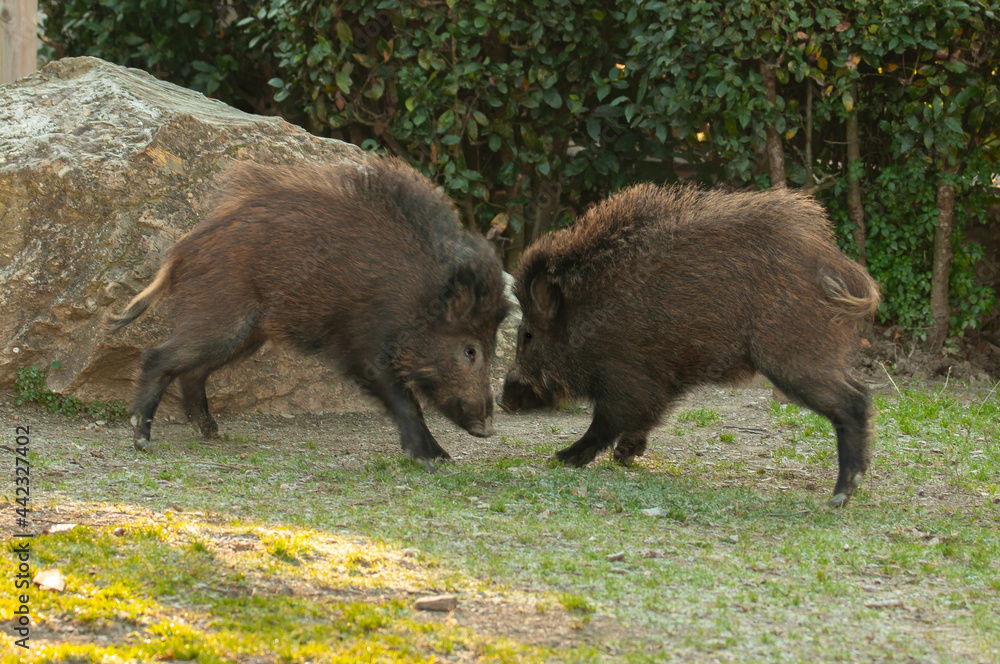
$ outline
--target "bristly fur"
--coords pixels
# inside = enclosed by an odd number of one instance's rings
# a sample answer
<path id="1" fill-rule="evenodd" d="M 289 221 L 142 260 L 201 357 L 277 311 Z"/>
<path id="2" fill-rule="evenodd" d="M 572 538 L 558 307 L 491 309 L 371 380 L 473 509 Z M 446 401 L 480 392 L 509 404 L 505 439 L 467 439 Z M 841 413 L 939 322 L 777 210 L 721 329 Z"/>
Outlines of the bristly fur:
<path id="1" fill-rule="evenodd" d="M 619 191 L 587 212 L 568 229 L 542 237 L 525 251 L 514 276 L 519 287 L 526 287 L 537 275 L 546 274 L 559 286 L 568 287 L 596 279 L 601 280 L 661 252 L 691 244 L 713 235 L 735 233 L 768 237 L 791 236 L 781 249 L 794 252 L 800 246 L 833 248 L 833 233 L 824 210 L 814 198 L 789 189 L 774 189 L 757 192 L 728 193 L 682 185 L 663 187 L 645 183 Z M 859 267 L 842 276 L 843 290 L 831 289 L 823 282 L 831 300 L 849 316 L 860 318 L 873 315 L 880 299 L 878 287 L 867 273 Z"/>
<path id="2" fill-rule="evenodd" d="M 107 325 L 117 331 L 138 317 L 160 296 L 171 291 L 176 324 L 173 338 L 144 354 L 138 393 L 133 403 L 137 447 L 149 434 L 149 423 L 164 389 L 175 376 L 181 383 L 186 410 L 208 436 L 216 428 L 207 410 L 204 384 L 209 372 L 253 352 L 270 338 L 306 353 L 323 355 L 382 400 L 400 423 L 405 448 L 417 458 L 447 457 L 427 430 L 412 390 L 420 388 L 447 416 L 477 435 L 485 431 L 493 409 L 487 371 L 477 367 L 475 376 L 460 371 L 463 351 L 476 346 L 470 357 L 491 363 L 497 327 L 507 311 L 501 264 L 485 238 L 462 227 L 455 206 L 442 190 L 400 159 L 368 157 L 361 161 L 321 166 L 303 163 L 269 167 L 248 163 L 235 165 L 226 173 L 203 221 L 171 247 L 156 279 Z"/>

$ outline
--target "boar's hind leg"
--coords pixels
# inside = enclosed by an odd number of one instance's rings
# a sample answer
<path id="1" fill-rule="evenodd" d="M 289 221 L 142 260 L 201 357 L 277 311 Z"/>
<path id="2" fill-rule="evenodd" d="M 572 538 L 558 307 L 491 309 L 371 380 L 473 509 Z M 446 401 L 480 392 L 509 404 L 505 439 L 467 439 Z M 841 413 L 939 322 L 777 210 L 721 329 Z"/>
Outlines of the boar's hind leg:
<path id="1" fill-rule="evenodd" d="M 130 410 L 134 435 L 133 442 L 136 449 L 142 451 L 150 439 L 152 420 L 165 390 L 175 378 L 181 378 L 185 411 L 190 416 L 192 412 L 197 417 L 206 417 L 207 421 L 199 421 L 203 434 L 215 424 L 208 412 L 204 388 L 207 377 L 213 370 L 255 351 L 264 342 L 264 335 L 256 329 L 252 318 L 243 321 L 232 334 L 211 336 L 206 329 L 179 328 L 173 337 L 160 346 L 146 350 L 142 357 L 137 391 Z"/>
<path id="2" fill-rule="evenodd" d="M 180 386 L 185 414 L 188 420 L 196 425 L 204 438 L 215 438 L 218 433 L 218 425 L 209 412 L 206 390 L 206 382 L 211 373 L 221 367 L 253 353 L 263 344 L 265 337 L 261 331 L 255 331 L 244 340 L 240 340 L 238 335 L 227 343 L 210 344 L 200 353 L 209 363 L 179 375 L 177 379 Z M 224 351 L 220 360 L 218 356 L 220 350 Z"/>
<path id="3" fill-rule="evenodd" d="M 628 466 L 634 461 L 636 457 L 641 456 L 645 453 L 647 446 L 648 430 L 642 430 L 638 431 L 632 431 L 624 433 L 618 441 L 613 453 L 614 460 L 620 464 Z"/>
<path id="4" fill-rule="evenodd" d="M 206 389 L 206 381 L 212 369 L 195 369 L 179 376 L 178 381 L 180 386 L 184 409 L 188 421 L 195 423 L 205 438 L 213 438 L 217 436 L 218 430 L 218 425 L 209 413 Z"/>
<path id="5" fill-rule="evenodd" d="M 415 460 L 450 459 L 450 455 L 438 444 L 426 425 L 419 403 L 412 391 L 394 382 L 387 380 L 371 384 L 369 388 L 385 405 L 396 421 L 400 431 L 401 445 L 407 457 Z"/>
<path id="6" fill-rule="evenodd" d="M 839 472 L 833 496 L 829 502 L 830 506 L 839 507 L 844 505 L 861 482 L 869 464 L 870 454 L 868 446 L 870 410 L 868 390 L 862 383 L 840 372 L 822 375 L 812 375 L 792 382 L 768 375 L 776 385 L 789 396 L 830 420 L 836 430 L 838 450 Z"/>

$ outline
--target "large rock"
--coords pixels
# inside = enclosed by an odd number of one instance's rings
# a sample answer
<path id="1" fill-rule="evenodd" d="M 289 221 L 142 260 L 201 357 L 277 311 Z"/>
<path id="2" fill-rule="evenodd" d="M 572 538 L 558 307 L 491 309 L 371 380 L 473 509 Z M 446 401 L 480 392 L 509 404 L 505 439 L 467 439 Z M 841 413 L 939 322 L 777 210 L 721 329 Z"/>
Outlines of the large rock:
<path id="1" fill-rule="evenodd" d="M 277 164 L 303 158 L 321 163 L 358 158 L 359 148 L 336 140 L 318 138 L 278 118 L 250 115 L 137 70 L 123 68 L 92 58 L 71 58 L 49 64 L 41 72 L 0 88 L 0 386 L 9 389 L 20 366 L 49 366 L 49 389 L 86 400 L 129 399 L 140 350 L 164 339 L 169 330 L 169 297 L 119 334 L 107 335 L 101 328 L 102 319 L 119 310 L 152 278 L 168 246 L 199 222 L 215 175 L 237 159 Z M 368 409 L 373 403 L 321 362 L 267 347 L 250 360 L 215 373 L 208 384 L 213 408 L 221 412 L 251 409 L 278 411 Z M 177 393 L 171 390 L 164 399 L 165 412 L 180 413 Z"/>

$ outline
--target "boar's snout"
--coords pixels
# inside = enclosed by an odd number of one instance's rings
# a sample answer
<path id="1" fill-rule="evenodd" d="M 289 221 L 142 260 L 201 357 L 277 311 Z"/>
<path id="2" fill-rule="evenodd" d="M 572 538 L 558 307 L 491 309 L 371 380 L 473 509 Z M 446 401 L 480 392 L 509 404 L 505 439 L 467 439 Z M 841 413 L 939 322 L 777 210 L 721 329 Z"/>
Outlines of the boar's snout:
<path id="1" fill-rule="evenodd" d="M 493 412 L 493 394 L 491 390 L 484 402 L 470 402 L 459 399 L 451 400 L 440 409 L 450 419 L 470 434 L 479 437 L 490 437 L 494 432 L 492 416 Z"/>

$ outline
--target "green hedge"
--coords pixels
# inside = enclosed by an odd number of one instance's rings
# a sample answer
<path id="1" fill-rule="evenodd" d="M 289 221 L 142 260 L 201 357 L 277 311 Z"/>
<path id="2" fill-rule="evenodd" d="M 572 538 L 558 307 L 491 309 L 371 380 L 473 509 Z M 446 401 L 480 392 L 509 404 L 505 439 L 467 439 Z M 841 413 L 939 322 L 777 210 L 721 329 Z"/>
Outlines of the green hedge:
<path id="1" fill-rule="evenodd" d="M 60 54 L 90 54 L 144 69 L 249 110 L 279 113 L 317 133 L 404 155 L 453 195 L 468 222 L 488 233 L 511 266 L 526 242 L 571 220 L 589 204 L 634 181 L 691 179 L 707 185 L 770 187 L 765 146 L 769 128 L 781 142 L 788 185 L 809 188 L 828 206 L 844 249 L 857 256 L 847 204 L 846 121 L 853 112 L 858 120 L 862 160 L 854 167 L 862 185 L 868 267 L 885 291 L 879 322 L 897 324 L 919 335 L 932 324 L 928 301 L 938 183 L 948 177 L 959 193 L 950 288 L 953 333 L 973 326 L 990 310 L 996 294 L 972 279 L 980 247 L 962 243 L 962 228 L 982 220 L 1000 155 L 997 69 L 1000 62 L 1000 11 L 996 2 L 855 0 L 845 2 L 640 0 L 583 4 L 569 0 L 380 2 L 133 0 L 44 0 L 46 36 Z M 776 98 L 768 101 L 761 64 L 775 71 Z M 812 112 L 812 132 L 805 131 L 807 111 Z"/>

